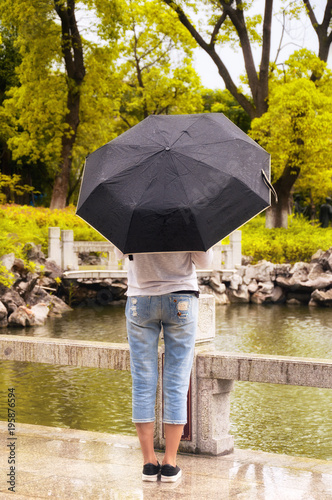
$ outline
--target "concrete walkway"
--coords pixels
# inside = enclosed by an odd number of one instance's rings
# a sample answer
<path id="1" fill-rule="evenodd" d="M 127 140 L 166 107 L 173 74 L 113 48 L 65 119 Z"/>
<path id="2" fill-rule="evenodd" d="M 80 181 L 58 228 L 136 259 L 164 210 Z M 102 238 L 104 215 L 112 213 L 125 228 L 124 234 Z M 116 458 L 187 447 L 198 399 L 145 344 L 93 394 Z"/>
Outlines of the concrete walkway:
<path id="1" fill-rule="evenodd" d="M 107 499 L 124 500 L 222 499 L 265 500 L 332 500 L 332 462 L 292 457 L 247 450 L 236 450 L 234 454 L 216 457 L 179 454 L 178 463 L 183 470 L 183 477 L 175 484 L 159 483 L 145 483 L 141 481 L 142 460 L 137 438 L 110 434 L 22 424 L 16 424 L 15 435 L 15 493 L 8 491 L 7 476 L 9 469 L 8 460 L 10 449 L 7 445 L 10 441 L 6 422 L 0 422 L 0 499 L 50 499 L 101 500 Z M 158 452 L 157 456 L 161 462 L 162 454 Z"/>

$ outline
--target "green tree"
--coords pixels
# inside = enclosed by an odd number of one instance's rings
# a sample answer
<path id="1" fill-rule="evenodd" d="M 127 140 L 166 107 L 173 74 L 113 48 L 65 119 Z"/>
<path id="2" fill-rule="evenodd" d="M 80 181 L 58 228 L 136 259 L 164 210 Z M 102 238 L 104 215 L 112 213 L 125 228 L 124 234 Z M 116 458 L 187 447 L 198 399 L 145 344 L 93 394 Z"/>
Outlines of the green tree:
<path id="1" fill-rule="evenodd" d="M 202 0 L 195 2 L 188 0 L 163 0 L 178 16 L 180 21 L 200 47 L 208 54 L 215 64 L 227 90 L 252 119 L 260 117 L 269 109 L 269 84 L 271 73 L 275 68 L 275 64 L 271 64 L 271 48 L 273 0 L 265 0 L 263 15 L 250 16 L 250 9 L 253 4 L 252 0 L 245 3 L 241 0 Z M 326 63 L 332 39 L 331 23 L 332 15 L 332 0 L 326 0 L 323 6 L 324 10 L 322 22 L 318 22 L 311 0 L 304 0 L 300 2 L 281 2 L 283 18 L 299 19 L 301 11 L 306 13 L 317 36 L 319 47 L 319 57 Z M 245 93 L 242 87 L 236 85 L 224 61 L 223 51 L 228 44 L 236 50 L 240 48 L 242 53 L 245 70 L 245 76 L 242 80 L 250 94 Z M 277 191 L 285 188 L 285 192 L 278 192 L 279 200 L 284 200 L 287 186 L 292 183 L 293 177 L 289 169 L 284 169 L 281 181 L 276 185 Z M 272 214 L 271 219 L 275 221 L 285 220 L 281 213 L 284 209 L 282 204 L 274 204 L 270 210 Z M 261 48 L 260 56 L 256 65 L 254 57 L 254 50 L 257 46 Z M 314 81 L 318 81 L 324 73 L 314 72 L 309 77 Z M 199 14 L 201 18 L 199 24 L 194 21 Z"/>
<path id="2" fill-rule="evenodd" d="M 117 70 L 122 82 L 120 106 L 120 120 L 117 127 L 120 132 L 134 125 L 151 114 L 192 113 L 202 110 L 200 81 L 191 64 L 192 49 L 195 43 L 178 20 L 176 15 L 166 7 L 163 2 L 142 0 L 134 1 L 128 0 L 122 3 L 123 11 L 121 37 L 119 43 L 119 51 L 121 55 L 117 64 Z M 100 19 L 100 30 L 107 35 L 108 17 L 104 15 L 108 0 L 98 0 L 95 5 Z"/>
<path id="3" fill-rule="evenodd" d="M 15 47 L 15 43 L 16 35 L 4 27 L 0 21 L 0 106 L 2 105 L 5 98 L 6 93 L 11 87 L 19 84 L 16 72 L 16 69 L 21 62 L 20 54 Z M 13 162 L 11 157 L 11 153 L 7 145 L 7 141 L 10 135 L 10 131 L 2 119 L 0 122 L 0 169 L 3 174 L 8 175 L 12 173 Z"/>
<path id="4" fill-rule="evenodd" d="M 74 1 L 64 0 L 39 2 L 39 0 L 4 0 L 0 8 L 0 18 L 7 27 L 17 32 L 16 46 L 22 60 L 17 69 L 18 83 L 7 90 L 6 98 L 0 111 L 1 119 L 8 133 L 7 143 L 16 161 L 20 162 L 24 167 L 32 166 L 34 171 L 41 167 L 48 169 L 41 176 L 54 184 L 51 208 L 64 206 L 70 199 L 74 202 L 83 168 L 85 156 L 149 114 L 156 113 L 190 113 L 201 110 L 201 88 L 199 79 L 192 67 L 189 59 L 193 42 L 174 14 L 162 3 L 148 1 L 130 2 L 102 0 L 86 0 L 85 6 L 90 14 L 97 13 L 97 32 L 99 36 L 94 42 L 82 38 L 79 32 Z"/>
<path id="5" fill-rule="evenodd" d="M 250 127 L 251 121 L 248 115 L 233 97 L 227 89 L 221 90 L 220 89 L 214 90 L 204 89 L 202 92 L 204 111 L 209 112 L 223 113 L 227 117 L 242 130 L 247 133 Z"/>
<path id="6" fill-rule="evenodd" d="M 114 105 L 112 91 L 116 87 L 114 83 L 110 84 L 111 78 L 113 54 L 109 50 L 81 39 L 77 23 L 74 0 L 40 1 L 15 0 L 2 2 L 0 9 L 1 20 L 7 27 L 17 33 L 16 47 L 18 48 L 22 61 L 17 70 L 19 85 L 11 87 L 0 111 L 1 117 L 9 136 L 7 143 L 17 161 L 27 165 L 48 167 L 43 174 L 52 184 L 53 189 L 51 204 L 51 208 L 64 207 L 77 185 L 86 154 L 93 148 L 100 146 L 113 130 L 112 122 Z"/>
<path id="7" fill-rule="evenodd" d="M 331 142 L 332 132 L 332 72 L 325 70 L 325 64 L 320 59 L 307 51 L 302 50 L 291 57 L 287 63 L 287 70 L 278 73 L 271 82 L 270 86 L 269 109 L 263 116 L 252 121 L 251 136 L 272 154 L 272 181 L 279 194 L 279 210 L 267 212 L 267 227 L 287 227 L 287 220 L 290 210 L 290 199 L 295 186 L 298 191 L 306 192 L 310 190 L 313 201 L 317 203 L 330 193 L 332 189 Z M 320 74 L 324 71 L 324 76 L 314 83 L 308 76 Z"/>

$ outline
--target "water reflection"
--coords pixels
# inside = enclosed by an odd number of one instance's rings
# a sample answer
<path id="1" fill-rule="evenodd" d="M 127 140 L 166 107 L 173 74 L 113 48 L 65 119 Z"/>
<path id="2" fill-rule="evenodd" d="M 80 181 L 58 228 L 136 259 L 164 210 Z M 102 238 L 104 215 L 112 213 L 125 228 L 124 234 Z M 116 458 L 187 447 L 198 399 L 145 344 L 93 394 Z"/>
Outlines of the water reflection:
<path id="1" fill-rule="evenodd" d="M 6 396 L 7 388 L 13 385 L 16 389 L 18 421 L 29 423 L 116 433 L 135 434 L 134 427 L 131 421 L 131 381 L 129 373 L 87 368 L 61 367 L 38 364 L 8 362 L 0 362 L 0 420 L 7 420 Z M 236 447 L 253 449 L 332 460 L 332 390 L 238 382 L 232 394 L 231 432 L 235 437 Z M 215 345 L 218 350 L 332 359 L 332 310 L 302 307 L 241 305 L 224 306 L 216 309 L 216 334 Z M 61 318 L 54 318 L 42 326 L 20 330 L 8 329 L 9 334 L 105 341 L 110 342 L 126 342 L 124 307 L 97 307 L 86 309 L 77 309 Z"/>
<path id="2" fill-rule="evenodd" d="M 332 309 L 326 309 L 310 308 L 302 306 L 268 306 L 242 305 L 237 307 L 218 307 L 216 317 L 216 336 L 215 345 L 218 350 L 292 356 L 332 359 Z"/>

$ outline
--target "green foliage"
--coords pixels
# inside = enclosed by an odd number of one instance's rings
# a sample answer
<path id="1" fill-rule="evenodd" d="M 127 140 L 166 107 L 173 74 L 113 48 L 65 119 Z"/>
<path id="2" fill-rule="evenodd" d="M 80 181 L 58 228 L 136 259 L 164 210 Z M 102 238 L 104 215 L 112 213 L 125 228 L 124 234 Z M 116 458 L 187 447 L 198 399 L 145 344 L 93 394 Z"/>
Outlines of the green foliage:
<path id="1" fill-rule="evenodd" d="M 296 181 L 295 190 L 302 192 L 310 190 L 312 199 L 316 203 L 320 201 L 332 191 L 331 141 L 332 131 L 332 73 L 326 69 L 326 64 L 321 61 L 313 54 L 303 49 L 298 53 L 293 54 L 287 63 L 287 70 L 276 75 L 271 82 L 269 102 L 269 110 L 263 116 L 252 121 L 250 135 L 262 145 L 271 155 L 272 179 L 274 183 L 282 177 L 287 166 L 301 171 Z M 308 78 L 311 72 L 321 73 L 325 69 L 324 75 L 316 84 Z"/>
<path id="2" fill-rule="evenodd" d="M 149 115 L 154 114 L 184 114 L 202 111 L 200 80 L 191 64 L 191 58 L 194 42 L 182 25 L 173 11 L 167 8 L 163 2 L 157 1 L 140 0 L 135 2 L 128 0 L 124 3 L 123 32 L 119 43 L 120 57 L 117 66 L 121 82 L 120 111 L 119 115 L 122 121 L 118 131 L 121 132 L 134 125 Z"/>
<path id="3" fill-rule="evenodd" d="M 328 228 L 321 228 L 318 224 L 312 225 L 311 222 L 303 217 L 298 217 L 290 216 L 288 229 L 283 228 L 265 229 L 265 218 L 263 215 L 255 218 L 242 227 L 242 254 L 253 257 L 253 264 L 263 259 L 275 263 L 294 263 L 298 261 L 310 262 L 312 256 L 318 249 L 327 250 L 332 246 L 332 227 Z"/>
<path id="4" fill-rule="evenodd" d="M 16 195 L 20 196 L 26 193 L 36 193 L 33 187 L 26 185 L 20 184 L 21 178 L 19 175 L 15 174 L 12 176 L 5 175 L 0 172 L 0 203 L 5 203 L 7 200 L 7 195 L 1 191 L 5 190 L 9 190 L 11 196 Z"/>
<path id="5" fill-rule="evenodd" d="M 227 89 L 221 90 L 216 90 L 204 89 L 202 92 L 204 111 L 216 113 L 222 113 L 246 133 L 249 131 L 251 121 L 248 115 L 233 97 Z"/>
<path id="6" fill-rule="evenodd" d="M 104 240 L 104 238 L 81 219 L 75 215 L 75 209 L 72 205 L 64 209 L 50 209 L 42 207 L 37 208 L 29 206 L 11 205 L 2 205 L 0 208 L 0 256 L 9 253 L 14 252 L 16 256 L 24 259 L 23 248 L 25 244 L 31 242 L 35 244 L 41 244 L 43 252 L 47 255 L 48 241 L 48 227 L 59 227 L 62 229 L 74 229 L 74 240 Z"/>
<path id="7" fill-rule="evenodd" d="M 14 281 L 14 277 L 13 273 L 9 272 L 6 267 L 1 264 L 1 261 L 0 263 L 0 284 L 1 284 L 9 288 L 10 288 Z"/>

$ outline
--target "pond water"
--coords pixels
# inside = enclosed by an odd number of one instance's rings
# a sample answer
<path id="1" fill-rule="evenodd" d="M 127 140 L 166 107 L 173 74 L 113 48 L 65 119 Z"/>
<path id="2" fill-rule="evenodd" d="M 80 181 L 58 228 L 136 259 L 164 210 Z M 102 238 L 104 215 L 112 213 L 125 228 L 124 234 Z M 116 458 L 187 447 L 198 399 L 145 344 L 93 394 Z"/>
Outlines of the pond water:
<path id="1" fill-rule="evenodd" d="M 17 422 L 135 435 L 135 428 L 131 421 L 131 378 L 130 373 L 88 368 L 62 367 L 38 364 L 3 361 L 0 365 L 0 420 L 7 420 L 7 387 L 15 387 Z M 332 460 L 332 390 L 241 382 L 237 382 L 232 392 L 231 429 L 237 448 L 247 448 L 292 455 Z M 218 350 L 332 359 L 332 309 L 311 308 L 298 306 L 283 306 L 231 305 L 216 307 L 216 337 L 214 343 Z M 106 341 L 111 342 L 126 342 L 124 307 L 79 308 L 60 318 L 49 319 L 44 326 L 25 329 L 8 329 L 5 333 L 19 335 Z"/>

